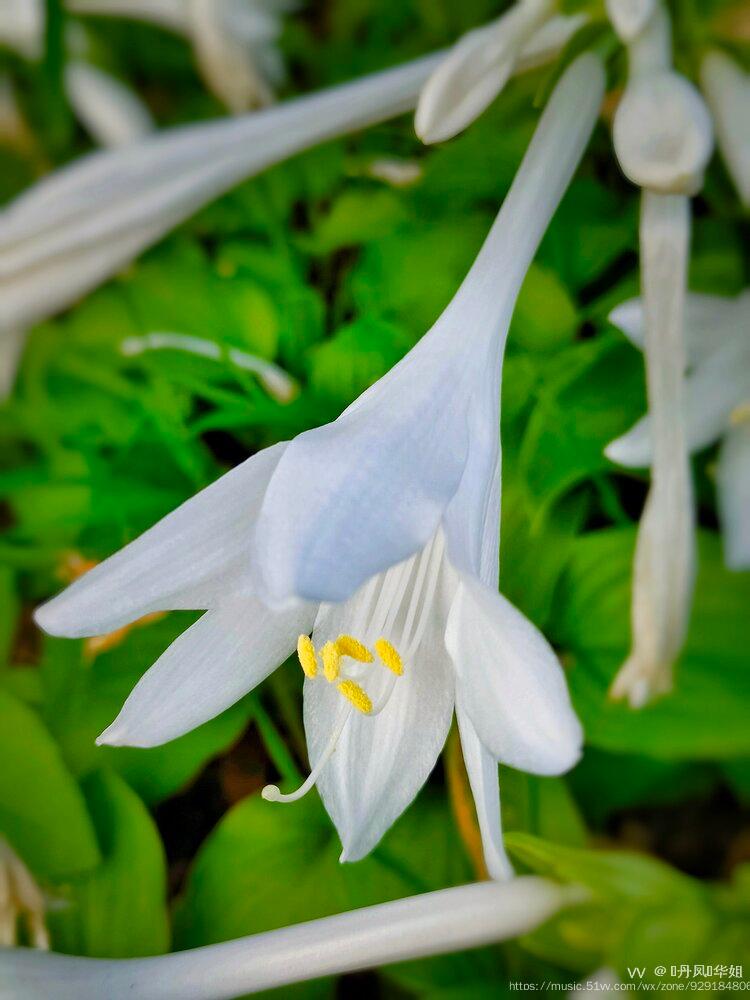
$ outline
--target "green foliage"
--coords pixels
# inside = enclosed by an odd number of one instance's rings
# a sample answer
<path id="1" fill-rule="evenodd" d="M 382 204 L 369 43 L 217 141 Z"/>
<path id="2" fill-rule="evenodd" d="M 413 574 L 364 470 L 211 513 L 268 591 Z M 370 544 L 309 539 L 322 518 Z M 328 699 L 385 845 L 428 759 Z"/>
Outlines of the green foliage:
<path id="1" fill-rule="evenodd" d="M 71 552 L 97 561 L 108 556 L 227 469 L 258 449 L 328 421 L 394 365 L 434 323 L 469 269 L 525 152 L 542 104 L 564 67 L 583 46 L 612 47 L 600 2 L 564 0 L 563 9 L 592 15 L 555 65 L 515 78 L 482 117 L 448 144 L 423 148 L 406 118 L 324 145 L 267 171 L 207 206 L 106 284 L 30 332 L 14 391 L 0 412 L 0 828 L 50 898 L 48 918 L 56 950 L 98 956 L 146 955 L 206 944 L 473 879 L 471 844 L 440 770 L 368 859 L 341 866 L 336 834 L 315 794 L 291 806 L 268 804 L 257 794 L 264 781 L 293 778 L 306 762 L 299 677 L 288 670 L 192 733 L 156 749 L 99 748 L 94 744 L 141 676 L 195 617 L 183 612 L 136 624 L 95 655 L 84 643 L 42 637 L 31 622 L 32 607 L 56 592 Z M 746 855 L 750 785 L 750 682 L 747 635 L 750 577 L 722 567 L 710 450 L 697 460 L 701 565 L 690 634 L 672 694 L 638 713 L 609 699 L 608 688 L 629 647 L 633 544 L 647 477 L 615 468 L 602 453 L 646 409 L 642 355 L 605 321 L 612 306 L 638 291 L 638 196 L 613 165 L 609 131 L 601 126 L 548 231 L 520 292 L 509 335 L 502 390 L 503 485 L 501 590 L 540 626 L 559 652 L 588 741 L 581 764 L 565 779 L 500 769 L 506 843 L 519 867 L 585 888 L 585 899 L 518 944 L 379 969 L 372 995 L 453 1000 L 505 996 L 510 980 L 561 985 L 608 964 L 627 980 L 629 967 L 682 962 L 737 963 L 750 931 L 750 876 L 736 861 Z M 285 91 L 312 90 L 445 45 L 508 7 L 488 0 L 327 1 L 289 18 L 282 41 L 291 69 Z M 201 85 L 188 44 L 164 29 L 118 18 L 84 18 L 91 59 L 137 87 L 160 125 L 199 120 L 223 112 Z M 90 147 L 58 86 L 65 57 L 60 22 L 52 22 L 48 55 L 38 67 L 3 49 L 0 73 L 11 73 L 29 130 L 28 143 L 1 152 L 0 200 Z M 746 220 L 724 169 L 715 158 L 696 206 L 689 285 L 697 291 L 731 295 L 747 284 Z M 725 0 L 673 5 L 679 65 L 691 73 L 705 45 L 731 36 L 735 55 L 748 59 Z M 295 399 L 282 403 L 230 359 L 233 348 L 278 364 L 300 385 Z M 633 828 L 653 832 L 657 820 L 691 846 L 688 864 L 654 837 L 645 841 L 662 859 L 626 850 Z M 188 335 L 219 351 L 210 359 L 173 349 L 132 349 L 155 331 Z M 378 180 L 372 165 L 384 157 L 412 165 L 414 181 L 400 188 Z M 352 995 L 362 984 L 327 980 L 283 992 L 306 998 Z M 607 67 L 614 88 L 624 81 L 625 61 L 620 54 Z M 728 822 L 712 814 L 716 803 L 732 813 Z M 719 885 L 697 875 L 730 873 Z"/>

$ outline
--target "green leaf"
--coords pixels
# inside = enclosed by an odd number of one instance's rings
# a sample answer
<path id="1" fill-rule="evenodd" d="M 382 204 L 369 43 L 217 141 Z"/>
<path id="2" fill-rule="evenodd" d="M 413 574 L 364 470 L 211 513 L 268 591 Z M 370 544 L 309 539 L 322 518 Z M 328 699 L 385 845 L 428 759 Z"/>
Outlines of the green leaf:
<path id="1" fill-rule="evenodd" d="M 80 789 L 66 766 L 54 741 L 36 714 L 4 689 L 0 688 L 0 828 L 37 877 L 54 881 L 91 868 L 97 864 L 100 857 L 95 833 Z"/>
<path id="2" fill-rule="evenodd" d="M 553 271 L 533 263 L 528 271 L 520 292 L 513 315 L 509 337 L 510 345 L 532 351 L 545 351 L 571 341 L 578 324 L 578 316 L 576 307 L 566 288 Z"/>
<path id="3" fill-rule="evenodd" d="M 334 201 L 327 213 L 316 221 L 310 234 L 300 238 L 301 245 L 310 253 L 324 255 L 348 246 L 352 246 L 388 236 L 409 216 L 402 200 L 391 190 L 369 187 L 365 189 L 345 189 Z"/>
<path id="4" fill-rule="evenodd" d="M 676 668 L 674 692 L 639 711 L 608 699 L 608 689 L 629 648 L 631 574 L 635 534 L 634 530 L 609 530 L 593 533 L 578 540 L 560 586 L 557 609 L 551 628 L 554 641 L 565 650 L 570 688 L 589 743 L 608 750 L 646 754 L 663 760 L 728 758 L 750 754 L 750 729 L 746 723 L 750 708 L 750 674 L 747 669 L 747 610 L 750 605 L 750 574 L 731 573 L 724 568 L 719 537 L 699 532 L 699 569 L 688 641 Z"/>
<path id="5" fill-rule="evenodd" d="M 103 858 L 102 864 L 87 876 L 70 882 L 65 903 L 49 912 L 54 950 L 97 957 L 119 958 L 159 954 L 169 947 L 169 931 L 166 904 L 166 870 L 163 850 L 157 829 L 143 804 L 120 778 L 104 770 L 90 776 L 83 785 L 100 841 Z"/>
<path id="6" fill-rule="evenodd" d="M 318 394 L 329 397 L 340 408 L 349 403 L 397 363 L 411 347 L 411 340 L 403 330 L 393 324 L 373 318 L 365 317 L 339 329 L 331 339 L 311 349 L 310 354 L 310 384 Z"/>

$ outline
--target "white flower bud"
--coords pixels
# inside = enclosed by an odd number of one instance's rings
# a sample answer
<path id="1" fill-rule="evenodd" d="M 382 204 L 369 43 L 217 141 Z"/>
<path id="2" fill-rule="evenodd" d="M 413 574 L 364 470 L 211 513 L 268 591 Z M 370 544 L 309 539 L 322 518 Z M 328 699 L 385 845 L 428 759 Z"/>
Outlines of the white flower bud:
<path id="1" fill-rule="evenodd" d="M 750 75 L 744 72 L 740 65 L 723 52 L 712 50 L 704 58 L 701 68 L 701 84 L 715 119 L 718 144 L 732 178 L 744 204 L 750 206 Z"/>
<path id="2" fill-rule="evenodd" d="M 703 175 L 713 149 L 713 128 L 708 110 L 697 89 L 683 77 L 671 71 L 664 71 L 637 78 L 630 83 L 619 105 L 615 116 L 613 134 L 615 151 L 624 174 L 635 184 L 658 193 L 694 194 L 701 187 Z"/>
<path id="3" fill-rule="evenodd" d="M 656 6 L 656 0 L 606 0 L 606 8 L 609 19 L 621 40 L 625 42 L 630 42 L 642 31 L 652 16 Z"/>

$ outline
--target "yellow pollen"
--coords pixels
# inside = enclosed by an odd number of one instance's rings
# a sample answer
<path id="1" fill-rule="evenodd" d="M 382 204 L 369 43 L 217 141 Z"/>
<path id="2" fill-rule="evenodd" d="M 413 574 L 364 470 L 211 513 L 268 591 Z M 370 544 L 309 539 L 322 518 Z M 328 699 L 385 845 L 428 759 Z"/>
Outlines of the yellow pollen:
<path id="1" fill-rule="evenodd" d="M 729 420 L 730 426 L 738 426 L 743 423 L 750 420 L 750 401 L 746 401 L 738 405 L 731 411 Z"/>
<path id="2" fill-rule="evenodd" d="M 314 646 L 309 636 L 303 634 L 299 636 L 297 643 L 297 653 L 300 664 L 306 677 L 313 678 L 316 676 L 318 667 L 316 654 Z"/>
<path id="3" fill-rule="evenodd" d="M 374 658 L 373 655 L 367 647 L 353 636 L 347 635 L 340 635 L 336 641 L 336 646 L 342 656 L 347 656 L 359 662 L 366 663 L 372 663 Z"/>
<path id="4" fill-rule="evenodd" d="M 338 691 L 353 705 L 355 709 L 364 714 L 369 714 L 372 710 L 372 703 L 370 698 L 360 685 L 351 680 L 344 680 L 337 685 Z"/>
<path id="5" fill-rule="evenodd" d="M 402 660 L 400 655 L 393 645 L 382 637 L 376 641 L 375 646 L 376 651 L 381 661 L 391 672 L 397 676 L 401 676 L 404 671 Z"/>
<path id="6" fill-rule="evenodd" d="M 320 651 L 323 663 L 323 671 L 325 679 L 329 682 L 333 682 L 338 678 L 340 671 L 340 667 L 341 653 L 334 642 L 326 642 Z"/>

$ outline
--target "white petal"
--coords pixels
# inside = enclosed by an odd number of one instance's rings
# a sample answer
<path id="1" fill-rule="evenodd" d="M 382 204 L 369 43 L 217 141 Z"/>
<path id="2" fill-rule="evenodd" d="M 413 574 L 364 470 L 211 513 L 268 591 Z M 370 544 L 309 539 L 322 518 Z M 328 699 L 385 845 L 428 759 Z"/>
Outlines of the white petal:
<path id="1" fill-rule="evenodd" d="M 537 877 L 525 876 L 506 883 L 484 882 L 426 893 L 244 938 L 162 956 L 139 959 L 111 960 L 80 958 L 58 954 L 40 954 L 27 949 L 13 949 L 3 953 L 3 1000 L 99 1000 L 103 998 L 150 997 L 160 1000 L 220 1000 L 312 979 L 484 945 L 527 934 L 577 897 L 560 885 Z"/>
<path id="2" fill-rule="evenodd" d="M 0 42 L 16 49 L 28 59 L 40 59 L 43 48 L 45 25 L 45 11 L 44 0 L 4 0 L 0 9 Z"/>
<path id="3" fill-rule="evenodd" d="M 281 604 L 295 595 L 310 600 L 341 601 L 357 590 L 367 579 L 421 549 L 434 534 L 446 508 L 458 490 L 473 447 L 481 451 L 471 463 L 466 496 L 484 498 L 492 487 L 484 477 L 495 472 L 497 457 L 495 430 L 471 438 L 485 414 L 469 414 L 479 398 L 485 399 L 490 379 L 499 386 L 499 363 L 516 296 L 542 236 L 578 164 L 598 114 L 605 83 L 601 60 L 587 53 L 569 67 L 555 89 L 500 212 L 464 282 L 434 327 L 396 367 L 367 391 L 335 422 L 300 436 L 291 445 L 271 481 L 258 524 L 258 564 L 264 580 L 263 597 L 270 604 Z M 460 566 L 475 557 L 456 548 L 452 556 Z M 456 507 L 455 516 L 475 516 Z M 484 520 L 484 503 L 475 524 Z"/>
<path id="4" fill-rule="evenodd" d="M 450 613 L 446 634 L 446 644 L 456 669 L 458 696 L 482 743 L 496 760 L 533 773 L 549 775 L 563 773 L 575 764 L 581 753 L 582 729 L 572 708 L 563 673 L 556 656 L 540 632 L 505 598 L 468 577 L 463 577 Z"/>
<path id="5" fill-rule="evenodd" d="M 5 331 L 0 330 L 0 401 L 6 398 L 12 390 L 21 355 L 25 344 L 26 330 L 9 329 Z"/>
<path id="6" fill-rule="evenodd" d="M 483 848 L 483 854 L 488 873 L 494 879 L 503 880 L 513 878 L 513 869 L 505 851 L 502 833 L 497 761 L 484 747 L 468 715 L 463 709 L 461 702 L 457 701 L 456 712 L 460 733 L 462 752 L 474 800 Z"/>
<path id="7" fill-rule="evenodd" d="M 573 36 L 588 20 L 588 16 L 584 13 L 579 13 L 572 15 L 555 15 L 539 27 L 523 48 L 516 63 L 516 73 L 532 69 L 551 61 L 564 47 Z"/>
<path id="8" fill-rule="evenodd" d="M 376 705 L 386 686 L 393 683 L 393 692 L 380 714 L 367 716 L 353 710 L 331 758 L 317 782 L 324 803 L 338 831 L 343 845 L 342 861 L 356 861 L 366 855 L 411 802 L 428 777 L 444 745 L 451 722 L 454 699 L 452 670 L 436 622 L 412 659 L 405 664 L 404 674 L 395 681 L 384 666 L 374 663 L 360 682 Z M 305 682 L 305 726 L 311 765 L 315 767 L 346 704 L 334 686 L 320 678 Z M 337 621 L 326 618 L 324 630 L 314 633 L 315 646 L 344 630 Z M 356 597 L 348 603 L 353 609 L 340 624 L 356 619 Z"/>
<path id="9" fill-rule="evenodd" d="M 729 340 L 744 335 L 743 321 L 750 324 L 750 314 L 745 319 L 744 312 L 747 299 L 743 296 L 732 298 L 689 292 L 685 299 L 684 316 L 684 336 L 688 365 L 692 367 L 700 364 Z M 636 347 L 643 349 L 645 337 L 643 304 L 641 298 L 635 297 L 616 306 L 609 315 L 609 321 L 621 330 Z"/>
<path id="10" fill-rule="evenodd" d="M 656 5 L 656 0 L 606 0 L 606 8 L 608 16 L 619 36 L 626 42 L 633 40 L 645 27 L 647 23 L 653 15 Z"/>
<path id="11" fill-rule="evenodd" d="M 640 231 L 646 329 L 646 371 L 649 402 L 653 423 L 653 454 L 651 486 L 639 527 L 634 566 L 632 608 L 632 652 L 612 684 L 612 697 L 627 698 L 633 707 L 640 707 L 653 697 L 671 690 L 672 666 L 683 645 L 689 620 L 695 570 L 694 512 L 685 420 L 683 313 L 690 225 L 689 200 L 681 195 L 658 195 L 646 191 L 643 195 Z"/>
<path id="12" fill-rule="evenodd" d="M 116 746 L 151 747 L 165 743 L 188 732 L 224 711 L 256 686 L 291 654 L 301 633 L 310 632 L 317 608 L 313 606 L 302 606 L 280 614 L 271 612 L 254 599 L 230 601 L 207 613 L 173 642 L 136 685 L 116 719 L 98 739 L 98 743 Z"/>
<path id="13" fill-rule="evenodd" d="M 706 55 L 701 66 L 701 82 L 715 121 L 718 143 L 728 169 L 743 203 L 750 206 L 750 75 L 744 72 L 739 64 L 719 50 L 712 50 Z"/>
<path id="14" fill-rule="evenodd" d="M 750 421 L 744 419 L 733 425 L 725 437 L 720 451 L 717 476 L 720 518 L 723 532 L 726 564 L 731 570 L 750 570 Z"/>
<path id="15" fill-rule="evenodd" d="M 699 451 L 717 439 L 726 429 L 732 411 L 750 397 L 750 339 L 747 335 L 747 329 L 738 326 L 730 337 L 687 377 L 685 389 L 685 412 L 687 444 L 691 452 Z M 636 423 L 629 432 L 607 445 L 606 454 L 611 460 L 628 467 L 641 467 L 650 465 L 652 460 L 652 436 L 650 416 L 646 416 Z"/>
<path id="16" fill-rule="evenodd" d="M 97 143 L 106 147 L 116 147 L 130 143 L 154 130 L 154 122 L 146 106 L 131 89 L 111 75 L 88 63 L 81 61 L 69 61 L 65 68 L 65 84 L 69 99 L 79 119 Z"/>
<path id="17" fill-rule="evenodd" d="M 72 12 L 79 14 L 92 14 L 98 16 L 128 17 L 147 21 L 175 31 L 185 32 L 188 26 L 186 4 L 185 0 L 67 0 L 67 8 Z"/>
<path id="18" fill-rule="evenodd" d="M 439 142 L 455 136 L 479 116 L 500 92 L 513 72 L 521 50 L 548 14 L 551 4 L 543 0 L 526 0 L 516 4 L 496 21 L 463 36 L 427 82 L 420 96 L 415 117 L 415 131 L 425 143 Z"/>
<path id="19" fill-rule="evenodd" d="M 246 40 L 236 35 L 225 17 L 226 4 L 211 0 L 186 0 L 191 24 L 191 35 L 195 53 L 200 70 L 209 87 L 227 106 L 235 115 L 255 106 L 270 104 L 273 95 L 254 62 L 251 50 Z"/>
<path id="20" fill-rule="evenodd" d="M 280 444 L 261 451 L 180 506 L 130 544 L 85 574 L 57 597 L 37 610 L 36 622 L 51 634 L 73 637 L 106 633 L 155 610 L 202 609 L 216 606 L 223 596 L 253 591 L 249 553 L 252 523 L 270 476 L 286 445 Z"/>
<path id="21" fill-rule="evenodd" d="M 270 165 L 326 139 L 401 113 L 412 106 L 419 88 L 435 63 L 433 56 L 397 68 L 238 119 L 174 128 L 130 146 L 89 155 L 41 181 L 0 215 L 0 325 L 24 325 L 24 309 L 35 319 L 41 318 L 36 299 L 42 293 L 47 315 L 69 304 L 82 293 L 117 270 L 208 201 Z M 79 262 L 67 286 L 59 281 L 51 291 L 45 268 L 61 268 L 60 260 L 73 257 Z M 105 245 L 104 259 L 96 252 L 84 257 L 83 252 Z M 16 299 L 11 310 L 4 302 L 11 293 Z M 14 291 L 14 284 L 22 285 L 22 293 Z"/>

